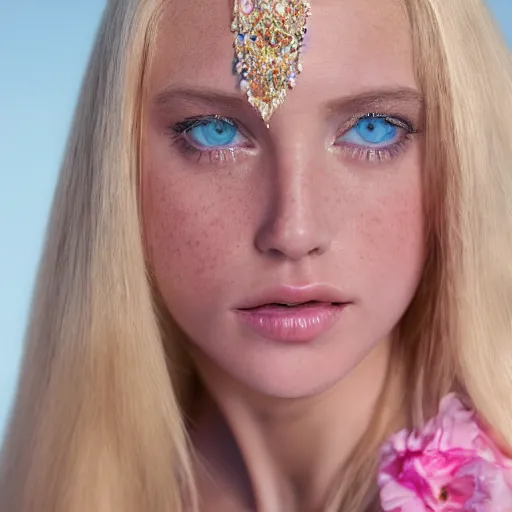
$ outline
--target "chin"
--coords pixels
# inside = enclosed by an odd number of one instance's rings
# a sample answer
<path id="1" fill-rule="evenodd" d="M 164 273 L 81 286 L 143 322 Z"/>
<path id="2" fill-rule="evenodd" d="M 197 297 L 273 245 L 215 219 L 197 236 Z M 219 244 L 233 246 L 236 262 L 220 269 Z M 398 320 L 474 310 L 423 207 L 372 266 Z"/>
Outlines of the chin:
<path id="1" fill-rule="evenodd" d="M 301 379 L 294 375 L 289 378 L 271 379 L 254 379 L 250 381 L 246 380 L 243 384 L 252 391 L 266 397 L 270 398 L 286 400 L 294 400 L 310 398 L 320 395 L 328 391 L 342 381 L 346 375 L 342 373 L 333 377 L 328 380 L 324 378 L 320 379 L 316 375 L 309 379 Z"/>
<path id="2" fill-rule="evenodd" d="M 210 369 L 218 375 L 212 382 L 224 379 L 244 391 L 278 399 L 297 399 L 310 397 L 324 393 L 345 379 L 372 350 L 375 344 L 359 344 L 346 342 L 341 338 L 337 337 L 330 342 L 305 344 L 297 346 L 285 346 L 277 344 L 265 344 L 256 348 L 252 346 L 239 353 L 232 349 L 226 358 L 226 353 L 208 354 L 211 364 Z"/>

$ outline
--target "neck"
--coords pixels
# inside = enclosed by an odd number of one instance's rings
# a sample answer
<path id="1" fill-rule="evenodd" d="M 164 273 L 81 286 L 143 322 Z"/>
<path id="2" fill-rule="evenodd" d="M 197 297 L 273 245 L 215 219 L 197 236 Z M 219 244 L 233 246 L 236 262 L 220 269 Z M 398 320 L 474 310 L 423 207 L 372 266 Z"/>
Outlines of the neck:
<path id="1" fill-rule="evenodd" d="M 265 512 L 325 510 L 325 500 L 341 469 L 368 426 L 386 378 L 391 343 L 381 343 L 352 372 L 330 389 L 313 397 L 289 400 L 255 396 L 243 391 L 227 377 L 201 371 L 207 391 L 199 407 L 193 439 L 199 454 L 209 467 L 210 474 L 221 483 L 225 482 L 247 509 Z"/>

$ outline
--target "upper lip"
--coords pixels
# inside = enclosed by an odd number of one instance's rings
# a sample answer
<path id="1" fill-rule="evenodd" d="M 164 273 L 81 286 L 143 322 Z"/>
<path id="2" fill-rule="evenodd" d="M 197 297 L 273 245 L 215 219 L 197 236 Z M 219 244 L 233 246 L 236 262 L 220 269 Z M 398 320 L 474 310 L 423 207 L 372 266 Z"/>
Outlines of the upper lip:
<path id="1" fill-rule="evenodd" d="M 284 285 L 266 291 L 249 299 L 238 306 L 237 309 L 250 309 L 269 304 L 286 304 L 290 305 L 301 304 L 314 301 L 315 302 L 326 303 L 345 304 L 351 302 L 338 290 L 330 286 L 315 284 L 304 286 L 290 286 Z"/>

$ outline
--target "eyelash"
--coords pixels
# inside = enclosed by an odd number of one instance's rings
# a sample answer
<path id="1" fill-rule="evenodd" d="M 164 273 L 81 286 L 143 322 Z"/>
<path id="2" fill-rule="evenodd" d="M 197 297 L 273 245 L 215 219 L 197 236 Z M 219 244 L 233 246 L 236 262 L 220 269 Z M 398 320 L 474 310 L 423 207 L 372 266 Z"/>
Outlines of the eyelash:
<path id="1" fill-rule="evenodd" d="M 352 160 L 361 161 L 369 163 L 382 163 L 389 162 L 400 156 L 406 149 L 415 134 L 420 133 L 411 122 L 401 117 L 374 113 L 368 113 L 363 115 L 355 116 L 345 125 L 342 133 L 336 136 L 333 142 L 335 149 L 344 156 Z M 229 160 L 236 162 L 245 149 L 251 148 L 250 143 L 246 146 L 207 148 L 198 148 L 187 140 L 187 134 L 195 128 L 216 121 L 224 122 L 234 127 L 245 137 L 244 131 L 236 120 L 216 115 L 207 115 L 188 118 L 171 126 L 173 134 L 173 144 L 177 145 L 184 156 L 196 158 L 196 162 L 200 163 L 203 157 L 208 156 L 211 165 L 217 165 L 225 163 Z M 393 126 L 404 131 L 397 141 L 387 146 L 381 147 L 371 147 L 349 143 L 336 144 L 336 141 L 356 127 L 358 123 L 366 119 L 381 119 Z"/>
<path id="2" fill-rule="evenodd" d="M 189 142 L 186 137 L 189 132 L 195 128 L 216 121 L 220 121 L 228 124 L 234 127 L 243 135 L 243 130 L 239 124 L 233 119 L 217 115 L 209 115 L 205 116 L 198 116 L 189 118 L 175 124 L 171 128 L 173 135 L 173 144 L 177 145 L 182 153 L 186 156 L 191 157 L 196 157 L 197 164 L 202 160 L 203 156 L 207 156 L 211 164 L 216 165 L 225 163 L 229 160 L 235 162 L 239 156 L 240 150 L 246 149 L 252 147 L 251 145 L 232 148 L 225 147 L 212 149 L 206 148 L 200 149 Z"/>
<path id="3" fill-rule="evenodd" d="M 367 147 L 360 145 L 347 143 L 334 145 L 339 152 L 350 159 L 372 163 L 382 163 L 389 162 L 400 156 L 406 149 L 412 140 L 414 135 L 419 133 L 419 130 L 408 120 L 402 117 L 375 113 L 368 113 L 363 115 L 355 116 L 345 126 L 342 133 L 336 136 L 334 143 L 341 137 L 349 132 L 356 127 L 359 122 L 369 119 L 378 119 L 383 120 L 390 125 L 400 129 L 404 131 L 397 141 L 387 146 L 381 147 Z"/>

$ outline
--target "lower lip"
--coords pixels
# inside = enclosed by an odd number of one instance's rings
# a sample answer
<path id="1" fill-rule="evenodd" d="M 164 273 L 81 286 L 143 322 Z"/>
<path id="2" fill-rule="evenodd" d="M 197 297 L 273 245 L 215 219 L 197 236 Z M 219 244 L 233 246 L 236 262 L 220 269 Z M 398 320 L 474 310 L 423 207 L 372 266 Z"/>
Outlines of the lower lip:
<path id="1" fill-rule="evenodd" d="M 271 305 L 245 310 L 237 310 L 240 319 L 254 331 L 261 336 L 274 341 L 292 343 L 309 343 L 332 329 L 346 305 L 342 304 L 338 305 L 323 303 L 318 303 L 287 308 Z"/>

